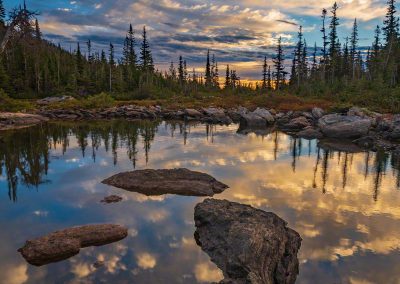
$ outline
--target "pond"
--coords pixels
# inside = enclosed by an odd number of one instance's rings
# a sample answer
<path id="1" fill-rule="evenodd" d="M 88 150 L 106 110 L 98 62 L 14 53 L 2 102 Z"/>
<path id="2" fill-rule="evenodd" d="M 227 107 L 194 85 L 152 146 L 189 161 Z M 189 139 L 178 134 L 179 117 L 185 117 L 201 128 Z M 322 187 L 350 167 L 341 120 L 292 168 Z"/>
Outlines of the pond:
<path id="1" fill-rule="evenodd" d="M 0 256 L 0 283 L 210 283 L 223 279 L 222 273 L 196 243 L 193 236 L 195 229 L 193 217 L 194 207 L 205 198 L 168 195 L 150 197 L 101 184 L 102 180 L 117 173 L 134 169 L 157 168 L 186 168 L 207 173 L 231 187 L 224 192 L 213 197 L 241 203 L 275 213 L 288 222 L 288 226 L 299 232 L 303 240 L 299 253 L 300 273 L 296 283 L 398 283 L 400 255 L 400 156 L 377 152 L 344 153 L 320 148 L 318 142 L 298 139 L 276 131 L 261 133 L 245 132 L 237 133 L 238 125 L 219 126 L 165 122 L 118 121 L 57 122 L 21 130 L 0 133 Z M 93 223 L 115 223 L 129 227 L 129 236 L 123 240 L 109 245 L 82 249 L 80 254 L 64 261 L 40 267 L 30 266 L 16 250 L 28 240 L 62 228 Z M 104 204 L 99 201 L 111 194 L 122 196 L 124 201 L 114 204 Z M 93 264 L 100 261 L 105 263 L 96 269 Z"/>

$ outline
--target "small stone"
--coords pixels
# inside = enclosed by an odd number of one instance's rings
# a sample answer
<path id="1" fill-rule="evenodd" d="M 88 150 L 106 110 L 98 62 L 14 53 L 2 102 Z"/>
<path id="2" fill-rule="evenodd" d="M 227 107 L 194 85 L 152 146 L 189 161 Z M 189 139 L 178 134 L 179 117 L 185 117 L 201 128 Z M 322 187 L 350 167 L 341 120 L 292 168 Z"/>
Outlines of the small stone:
<path id="1" fill-rule="evenodd" d="M 106 204 L 113 203 L 117 203 L 123 200 L 123 198 L 119 196 L 115 195 L 111 195 L 111 196 L 106 197 L 102 200 L 100 201 L 103 203 L 108 203 Z"/>

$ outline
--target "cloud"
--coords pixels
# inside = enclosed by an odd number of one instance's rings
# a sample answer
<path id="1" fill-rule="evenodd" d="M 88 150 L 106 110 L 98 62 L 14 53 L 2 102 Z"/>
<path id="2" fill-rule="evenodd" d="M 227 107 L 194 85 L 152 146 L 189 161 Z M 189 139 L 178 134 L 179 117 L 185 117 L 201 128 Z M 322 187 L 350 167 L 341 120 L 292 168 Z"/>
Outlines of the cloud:
<path id="1" fill-rule="evenodd" d="M 145 270 L 154 268 L 156 266 L 157 262 L 156 257 L 153 255 L 149 253 L 145 252 L 146 253 L 141 253 L 137 255 L 137 263 L 139 267 Z"/>

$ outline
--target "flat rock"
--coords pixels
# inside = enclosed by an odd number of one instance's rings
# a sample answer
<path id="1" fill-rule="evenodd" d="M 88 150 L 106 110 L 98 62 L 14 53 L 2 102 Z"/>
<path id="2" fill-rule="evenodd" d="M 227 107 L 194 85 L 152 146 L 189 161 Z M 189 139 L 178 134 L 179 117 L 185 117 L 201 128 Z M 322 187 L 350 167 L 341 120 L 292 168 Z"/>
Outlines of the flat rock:
<path id="1" fill-rule="evenodd" d="M 287 227 L 286 222 L 273 213 L 263 211 L 249 206 L 223 200 L 207 199 L 203 202 L 196 205 L 194 216 L 196 228 L 195 237 L 197 244 L 209 255 L 211 259 L 223 272 L 225 279 L 220 283 L 243 283 L 268 284 L 283 283 L 288 284 L 295 283 L 299 270 L 297 255 L 302 239 L 297 232 Z"/>
<path id="2" fill-rule="evenodd" d="M 47 120 L 49 119 L 40 115 L 21 113 L 12 113 L 0 112 L 0 130 L 5 130 L 18 129 L 28 127 L 49 121 Z"/>
<path id="3" fill-rule="evenodd" d="M 145 169 L 147 170 L 142 170 L 120 173 L 102 181 L 102 183 L 120 188 L 126 190 L 141 193 L 150 196 L 154 196 L 166 194 L 174 194 L 188 196 L 212 196 L 218 193 L 222 193 L 228 186 L 218 181 L 214 178 L 207 174 L 188 170 L 189 169 L 167 169 L 161 170 Z"/>
<path id="4" fill-rule="evenodd" d="M 100 246 L 112 243 L 124 239 L 128 234 L 127 228 L 118 225 L 108 224 L 104 224 L 100 225 L 89 225 L 70 228 L 54 232 L 48 235 L 32 240 L 28 240 L 23 247 L 18 250 L 29 264 L 40 266 L 67 259 L 79 253 L 81 247 L 82 248 L 93 246 Z"/>
<path id="5" fill-rule="evenodd" d="M 358 116 L 350 116 L 334 114 L 330 114 L 322 117 L 323 118 L 319 119 L 318 125 L 322 132 L 326 137 L 335 138 L 358 138 L 362 136 L 366 136 L 368 133 L 372 124 L 370 118 L 362 118 Z"/>

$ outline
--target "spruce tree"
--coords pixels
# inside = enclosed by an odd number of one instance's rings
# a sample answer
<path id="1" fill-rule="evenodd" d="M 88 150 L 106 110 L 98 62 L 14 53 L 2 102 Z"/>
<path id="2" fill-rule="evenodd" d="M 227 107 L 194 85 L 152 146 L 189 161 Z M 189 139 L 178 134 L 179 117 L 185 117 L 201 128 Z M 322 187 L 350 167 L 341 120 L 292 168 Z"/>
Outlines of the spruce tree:
<path id="1" fill-rule="evenodd" d="M 378 25 L 375 30 L 374 40 L 373 45 L 373 57 L 376 58 L 378 57 L 378 55 L 380 48 L 380 40 L 381 30 L 379 26 L 380 25 Z"/>
<path id="2" fill-rule="evenodd" d="M 145 25 L 143 28 L 142 39 L 142 43 L 140 53 L 141 67 L 143 71 L 148 71 L 153 72 L 154 70 L 153 60 L 152 55 L 150 48 L 150 46 L 147 37 L 147 33 Z"/>
<path id="3" fill-rule="evenodd" d="M 285 57 L 284 56 L 282 45 L 282 39 L 280 36 L 278 40 L 277 53 L 273 61 L 275 68 L 274 76 L 275 78 L 276 89 L 281 89 L 281 88 L 285 83 L 285 79 L 287 72 L 285 71 L 284 62 Z"/>
<path id="4" fill-rule="evenodd" d="M 230 73 L 230 69 L 228 64 L 226 68 L 225 84 L 225 89 L 227 89 L 231 86 Z"/>
<path id="5" fill-rule="evenodd" d="M 337 16 L 337 12 L 338 6 L 336 2 L 335 2 L 332 8 L 331 13 L 330 33 L 329 34 L 329 53 L 331 60 L 334 60 L 334 57 L 338 55 L 339 49 L 338 51 L 338 46 L 340 46 L 338 42 L 338 37 L 337 28 L 339 24 L 339 19 Z"/>
<path id="6" fill-rule="evenodd" d="M 272 89 L 272 79 L 271 68 L 272 67 L 268 66 L 267 79 L 267 89 L 270 89 L 268 90 Z"/>
<path id="7" fill-rule="evenodd" d="M 178 76 L 179 83 L 182 85 L 184 82 L 184 72 L 183 59 L 181 55 L 179 58 Z"/>
<path id="8" fill-rule="evenodd" d="M 210 52 L 208 49 L 207 54 L 206 66 L 205 75 L 205 83 L 207 87 L 211 86 L 212 84 L 211 70 L 210 57 Z"/>
<path id="9" fill-rule="evenodd" d="M 215 67 L 213 77 L 213 81 L 214 81 L 213 83 L 215 87 L 219 88 L 220 84 L 219 86 L 219 74 L 218 63 L 219 62 L 215 61 Z"/>
<path id="10" fill-rule="evenodd" d="M 128 61 L 130 66 L 135 67 L 137 62 L 137 57 L 135 49 L 136 42 L 133 28 L 131 23 L 130 25 L 127 36 L 128 40 Z"/>
<path id="11" fill-rule="evenodd" d="M 5 19 L 6 13 L 5 8 L 3 2 L 3 0 L 0 0 L 0 23 L 5 24 Z"/>
<path id="12" fill-rule="evenodd" d="M 318 65 L 317 60 L 317 45 L 315 41 L 314 48 L 312 58 L 312 62 L 311 73 L 312 77 L 314 77 L 316 72 L 317 72 Z"/>
<path id="13" fill-rule="evenodd" d="M 357 21 L 355 18 L 354 22 L 351 37 L 350 55 L 352 70 L 352 76 L 353 80 L 355 78 L 356 64 L 357 48 L 358 40 L 358 30 Z"/>
<path id="14" fill-rule="evenodd" d="M 80 43 L 78 41 L 77 45 L 76 58 L 76 69 L 79 75 L 82 75 L 83 73 L 83 60 L 81 51 L 80 47 Z"/>
<path id="15" fill-rule="evenodd" d="M 175 69 L 173 61 L 172 60 L 169 68 L 169 73 L 170 77 L 172 80 L 176 80 L 176 69 Z"/>
<path id="16" fill-rule="evenodd" d="M 329 43 L 326 28 L 326 22 L 327 10 L 325 9 L 323 9 L 321 19 L 322 17 L 322 28 L 321 28 L 323 44 L 322 47 L 322 55 L 321 59 L 322 69 L 323 74 L 322 75 L 323 80 L 327 79 L 326 78 L 326 66 L 328 58 L 328 47 Z"/>
<path id="17" fill-rule="evenodd" d="M 109 48 L 109 89 L 110 93 L 112 92 L 113 78 L 113 68 L 115 64 L 114 47 L 112 43 L 110 43 Z"/>
<path id="18" fill-rule="evenodd" d="M 267 58 L 265 55 L 264 60 L 263 66 L 262 79 L 262 90 L 268 89 L 267 88 L 267 83 L 268 69 Z"/>
<path id="19" fill-rule="evenodd" d="M 394 0 L 388 0 L 387 3 L 388 6 L 386 16 L 384 21 L 384 25 L 382 29 L 385 37 L 385 45 L 387 46 L 389 45 L 391 41 L 395 40 L 398 36 L 399 24 L 398 19 L 396 16 L 396 1 Z"/>
<path id="20" fill-rule="evenodd" d="M 35 37 L 36 39 L 41 40 L 42 36 L 41 29 L 40 31 L 39 23 L 36 17 L 35 19 Z"/>

